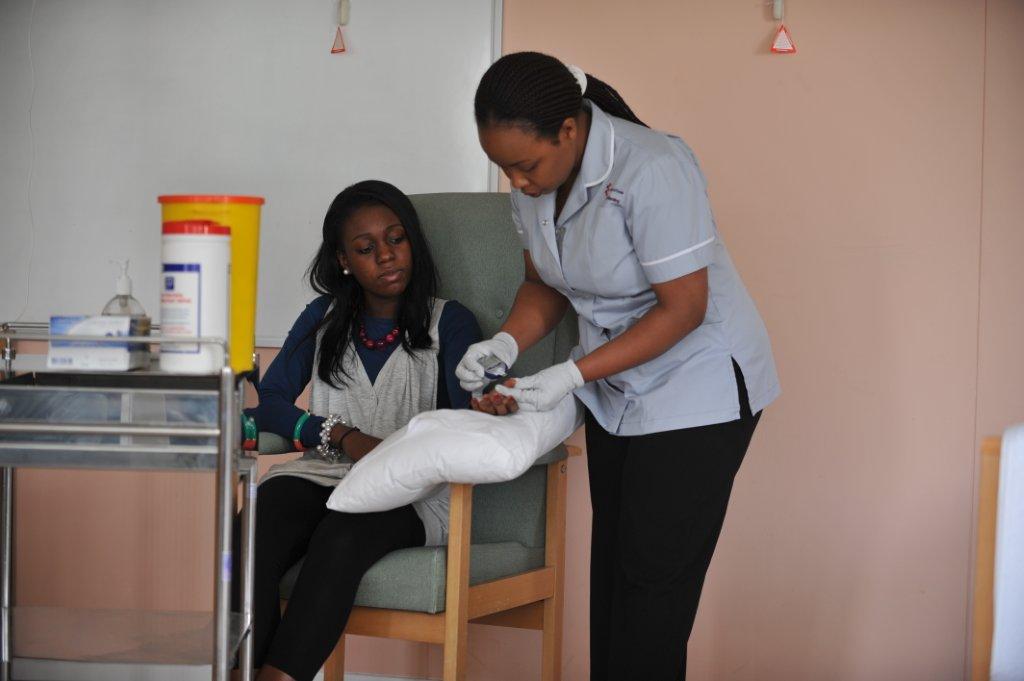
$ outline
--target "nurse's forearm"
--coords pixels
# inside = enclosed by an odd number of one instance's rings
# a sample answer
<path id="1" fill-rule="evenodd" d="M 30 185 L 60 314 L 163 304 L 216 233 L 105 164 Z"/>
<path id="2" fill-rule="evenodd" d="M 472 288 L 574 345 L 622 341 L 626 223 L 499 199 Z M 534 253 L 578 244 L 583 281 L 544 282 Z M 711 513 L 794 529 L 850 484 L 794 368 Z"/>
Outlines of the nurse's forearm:
<path id="1" fill-rule="evenodd" d="M 683 320 L 656 305 L 643 316 L 631 329 L 576 362 L 585 382 L 599 380 L 645 363 L 663 354 L 700 325 L 701 321 L 693 317 Z"/>
<path id="2" fill-rule="evenodd" d="M 652 285 L 659 301 L 635 325 L 618 337 L 578 360 L 576 364 L 586 382 L 602 379 L 648 362 L 664 353 L 701 325 L 706 314 L 708 294 L 707 269 L 700 270 L 667 283 Z"/>
<path id="3" fill-rule="evenodd" d="M 506 321 L 501 329 L 514 337 L 521 353 L 542 339 L 557 325 L 564 315 L 568 306 L 568 300 L 555 290 L 542 283 L 527 280 L 522 283 L 518 291 L 512 308 Z"/>

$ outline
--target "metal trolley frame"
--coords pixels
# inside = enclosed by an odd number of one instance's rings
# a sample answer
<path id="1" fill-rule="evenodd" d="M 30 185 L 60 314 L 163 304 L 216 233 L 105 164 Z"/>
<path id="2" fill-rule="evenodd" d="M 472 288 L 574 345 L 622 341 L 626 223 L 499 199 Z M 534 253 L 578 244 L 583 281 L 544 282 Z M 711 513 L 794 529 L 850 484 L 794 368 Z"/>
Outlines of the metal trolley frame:
<path id="1" fill-rule="evenodd" d="M 94 340 L 102 342 L 137 342 L 151 344 L 172 341 L 156 336 L 107 338 L 76 336 L 57 336 L 44 332 L 45 324 L 5 325 L 0 332 L 4 363 L 0 386 L 8 391 L 48 389 L 119 394 L 123 404 L 139 394 L 156 393 L 202 396 L 212 401 L 216 395 L 218 416 L 216 424 L 162 423 L 119 423 L 44 422 L 0 418 L 0 503 L 0 681 L 10 681 L 13 661 L 12 632 L 16 610 L 12 603 L 14 469 L 21 467 L 216 472 L 215 595 L 212 616 L 213 650 L 212 665 L 214 681 L 226 681 L 237 651 L 243 679 L 251 679 L 253 670 L 251 629 L 253 620 L 252 593 L 256 488 L 256 459 L 241 450 L 238 428 L 242 397 L 242 380 L 248 374 L 236 375 L 228 364 L 227 342 L 219 338 L 173 338 L 174 343 L 217 344 L 224 348 L 225 366 L 217 373 L 201 375 L 175 374 L 151 370 L 117 372 L 39 371 L 18 375 L 13 372 L 13 341 Z M 238 478 L 243 484 L 241 523 L 241 613 L 231 613 L 232 529 Z M 119 436 L 116 442 L 41 442 L 38 436 L 44 434 Z M 207 444 L 164 444 L 136 443 L 137 438 L 167 437 L 196 440 Z M 127 626 L 148 632 L 146 625 L 137 625 L 139 612 L 125 612 L 124 617 L 132 618 Z M 105 623 L 117 615 L 111 611 L 97 611 Z M 211 615 L 206 615 L 201 632 L 208 632 Z M 88 618 L 88 613 L 78 612 L 75 616 Z M 128 662 L 138 664 L 147 662 L 142 659 Z"/>

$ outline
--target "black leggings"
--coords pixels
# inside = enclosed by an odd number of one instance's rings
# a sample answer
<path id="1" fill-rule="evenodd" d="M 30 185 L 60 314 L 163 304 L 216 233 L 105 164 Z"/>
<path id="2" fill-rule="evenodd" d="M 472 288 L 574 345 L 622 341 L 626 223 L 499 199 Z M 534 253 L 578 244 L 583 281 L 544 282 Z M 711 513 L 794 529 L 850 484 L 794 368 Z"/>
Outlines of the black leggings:
<path id="1" fill-rule="evenodd" d="M 352 514 L 330 511 L 325 505 L 332 489 L 296 477 L 280 476 L 258 486 L 255 537 L 254 618 L 253 646 L 255 666 L 272 665 L 300 681 L 312 679 L 335 647 L 346 625 L 360 581 L 367 570 L 385 555 L 398 549 L 424 545 L 425 539 L 424 525 L 411 506 L 380 513 Z M 305 559 L 283 616 L 279 604 L 279 585 L 284 574 L 305 554 Z M 240 518 L 236 518 L 234 538 L 233 608 L 239 611 Z"/>
<path id="2" fill-rule="evenodd" d="M 704 580 L 723 524 L 734 477 L 743 459 L 761 413 L 751 414 L 740 368 L 734 365 L 740 393 L 741 418 L 725 423 L 630 437 L 610 435 L 587 413 L 586 436 L 593 518 L 591 565 L 591 681 L 642 679 L 649 681 L 678 681 L 685 679 L 686 645 L 692 628 Z"/>

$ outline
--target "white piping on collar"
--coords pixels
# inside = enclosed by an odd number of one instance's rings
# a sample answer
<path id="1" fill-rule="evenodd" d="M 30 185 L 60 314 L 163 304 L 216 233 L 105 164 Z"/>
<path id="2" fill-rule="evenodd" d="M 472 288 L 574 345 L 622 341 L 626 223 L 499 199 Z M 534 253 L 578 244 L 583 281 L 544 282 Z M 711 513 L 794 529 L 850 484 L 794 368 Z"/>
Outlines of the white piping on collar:
<path id="1" fill-rule="evenodd" d="M 614 145 L 615 137 L 614 128 L 610 119 L 610 117 L 607 121 L 609 128 L 609 160 L 607 168 L 604 174 L 597 180 L 585 184 L 585 188 L 588 189 L 596 185 L 603 183 L 609 176 L 613 166 L 614 160 Z"/>

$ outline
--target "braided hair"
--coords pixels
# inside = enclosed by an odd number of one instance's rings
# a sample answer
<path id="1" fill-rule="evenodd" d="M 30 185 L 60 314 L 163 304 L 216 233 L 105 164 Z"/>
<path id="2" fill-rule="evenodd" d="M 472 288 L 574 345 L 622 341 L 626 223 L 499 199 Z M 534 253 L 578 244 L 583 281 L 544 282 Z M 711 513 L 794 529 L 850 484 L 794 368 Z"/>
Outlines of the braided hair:
<path id="1" fill-rule="evenodd" d="M 494 124 L 512 124 L 526 127 L 542 137 L 557 140 L 558 134 L 565 119 L 575 117 L 582 110 L 584 97 L 592 101 L 608 114 L 647 127 L 634 113 L 614 88 L 586 73 L 586 92 L 581 93 L 579 84 L 566 65 L 554 57 L 536 52 L 519 52 L 506 55 L 495 62 L 483 75 L 475 95 L 475 117 L 478 126 L 485 127 Z"/>

